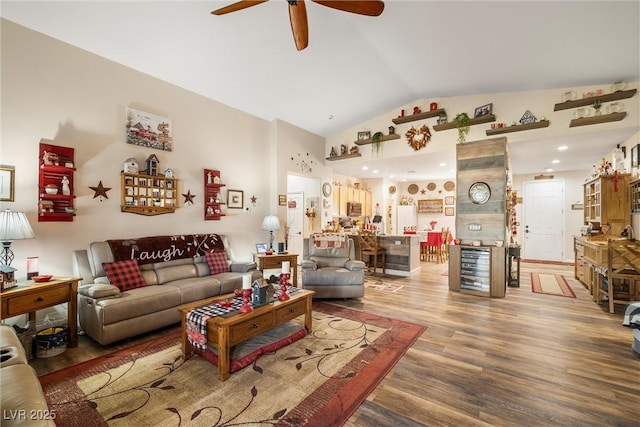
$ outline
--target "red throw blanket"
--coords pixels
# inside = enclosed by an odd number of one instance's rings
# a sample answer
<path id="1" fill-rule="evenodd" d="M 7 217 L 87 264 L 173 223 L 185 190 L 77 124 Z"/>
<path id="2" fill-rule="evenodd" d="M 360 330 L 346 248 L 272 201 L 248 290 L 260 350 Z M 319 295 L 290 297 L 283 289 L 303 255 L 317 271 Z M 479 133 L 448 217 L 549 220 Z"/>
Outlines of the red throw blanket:
<path id="1" fill-rule="evenodd" d="M 224 245 L 219 235 L 215 234 L 189 234 L 187 235 L 157 236 L 134 239 L 111 240 L 107 240 L 114 256 L 114 261 L 120 261 L 132 259 L 137 259 L 139 264 L 144 264 L 167 261 L 178 259 L 203 256 L 205 252 L 216 251 L 224 251 Z"/>

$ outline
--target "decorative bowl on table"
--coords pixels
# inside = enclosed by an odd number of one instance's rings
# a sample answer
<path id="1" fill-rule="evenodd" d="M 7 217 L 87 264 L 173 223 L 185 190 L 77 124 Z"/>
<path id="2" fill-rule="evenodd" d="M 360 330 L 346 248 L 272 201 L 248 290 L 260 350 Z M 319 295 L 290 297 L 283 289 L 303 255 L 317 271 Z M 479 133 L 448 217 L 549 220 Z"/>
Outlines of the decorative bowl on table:
<path id="1" fill-rule="evenodd" d="M 231 299 L 224 299 L 219 302 L 219 305 L 222 307 L 231 307 L 233 304 L 233 300 Z"/>
<path id="2" fill-rule="evenodd" d="M 53 276 L 54 275 L 40 275 L 36 276 L 33 276 L 32 279 L 35 282 L 46 282 L 50 281 Z"/>

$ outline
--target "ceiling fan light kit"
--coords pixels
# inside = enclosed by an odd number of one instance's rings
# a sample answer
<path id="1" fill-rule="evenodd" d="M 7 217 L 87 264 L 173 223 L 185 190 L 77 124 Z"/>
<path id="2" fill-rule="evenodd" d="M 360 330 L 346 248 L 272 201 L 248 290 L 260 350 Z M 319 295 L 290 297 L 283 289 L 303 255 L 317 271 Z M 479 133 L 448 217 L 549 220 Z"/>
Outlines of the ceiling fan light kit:
<path id="1" fill-rule="evenodd" d="M 308 22 L 306 10 L 306 6 L 304 0 L 287 0 L 292 33 L 297 50 L 304 50 L 308 45 Z M 327 1 L 315 0 L 310 0 L 318 4 L 338 10 L 368 16 L 378 16 L 384 11 L 384 5 L 383 1 L 377 0 L 347 1 L 331 0 Z M 264 3 L 269 0 L 242 0 L 211 12 L 213 15 L 221 15 L 245 9 L 259 4 Z"/>

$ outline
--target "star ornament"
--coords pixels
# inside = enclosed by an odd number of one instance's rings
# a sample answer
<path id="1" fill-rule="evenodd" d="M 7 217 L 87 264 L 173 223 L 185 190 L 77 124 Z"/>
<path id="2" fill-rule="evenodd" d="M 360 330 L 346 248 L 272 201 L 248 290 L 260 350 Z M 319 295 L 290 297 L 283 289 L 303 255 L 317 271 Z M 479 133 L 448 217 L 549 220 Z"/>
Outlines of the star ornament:
<path id="1" fill-rule="evenodd" d="M 102 181 L 99 181 L 99 182 L 98 186 L 90 187 L 89 188 L 93 190 L 95 192 L 93 197 L 94 199 L 100 197 L 100 201 L 102 201 L 104 196 L 104 198 L 108 199 L 108 197 L 107 192 L 113 188 L 105 187 L 104 188 Z"/>
<path id="2" fill-rule="evenodd" d="M 182 194 L 182 195 L 184 198 L 184 203 L 187 204 L 193 204 L 195 195 L 193 195 L 189 192 L 191 191 L 189 189 L 188 192 L 186 194 Z"/>

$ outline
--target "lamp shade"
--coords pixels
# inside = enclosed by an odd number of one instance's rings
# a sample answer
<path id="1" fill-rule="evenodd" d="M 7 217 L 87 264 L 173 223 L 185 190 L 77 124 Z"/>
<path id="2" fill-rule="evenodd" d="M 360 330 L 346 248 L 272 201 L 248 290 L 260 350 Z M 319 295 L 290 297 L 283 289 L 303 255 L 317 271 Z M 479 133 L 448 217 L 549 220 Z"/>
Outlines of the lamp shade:
<path id="1" fill-rule="evenodd" d="M 273 231 L 280 230 L 281 226 L 280 227 L 280 222 L 277 216 L 275 215 L 269 215 L 264 218 L 262 225 L 262 230 L 271 231 Z"/>
<path id="2" fill-rule="evenodd" d="M 23 212 L 16 212 L 8 209 L 4 211 L 0 211 L 0 241 L 4 242 L 7 241 L 27 239 L 31 239 L 35 238 L 35 235 L 26 216 Z"/>

